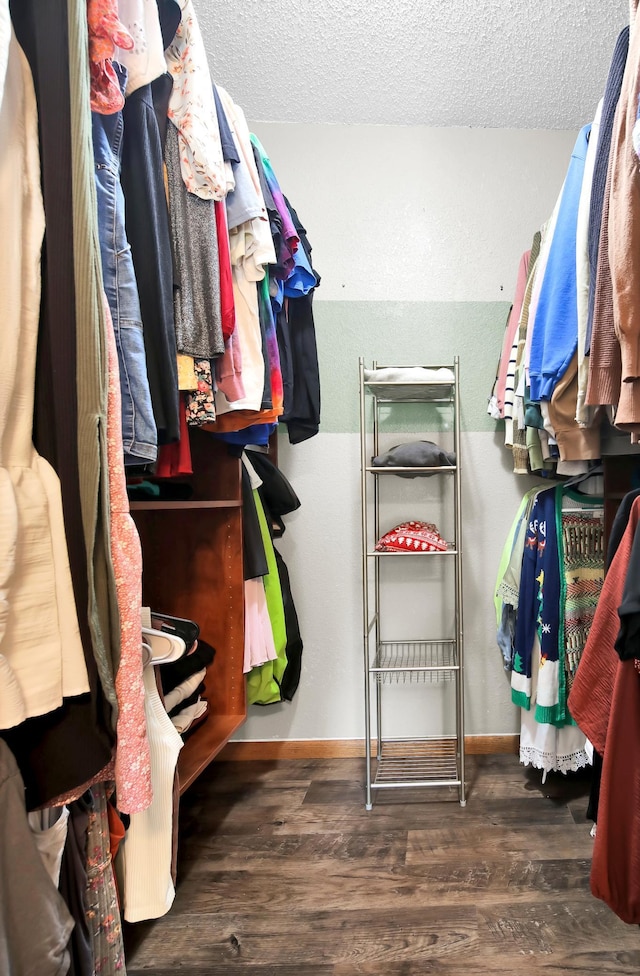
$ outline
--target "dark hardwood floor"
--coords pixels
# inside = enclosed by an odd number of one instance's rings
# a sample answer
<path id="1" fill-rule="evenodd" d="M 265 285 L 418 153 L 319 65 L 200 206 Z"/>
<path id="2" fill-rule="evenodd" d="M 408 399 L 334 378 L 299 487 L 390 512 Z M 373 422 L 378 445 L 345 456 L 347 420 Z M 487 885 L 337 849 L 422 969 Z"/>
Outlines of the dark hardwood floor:
<path id="1" fill-rule="evenodd" d="M 585 819 L 589 782 L 587 775 L 551 776 L 542 787 L 540 773 L 523 769 L 515 756 L 469 757 L 469 800 L 466 808 L 427 791 L 400 791 L 379 795 L 371 813 L 364 810 L 363 763 L 357 759 L 214 763 L 182 798 L 178 885 L 174 906 L 165 919 L 126 927 L 128 976 L 191 974 L 205 976 L 232 973 L 245 976 L 411 976 L 415 974 L 581 976 L 640 974 L 640 928 L 625 925 L 589 892 L 591 825 Z"/>

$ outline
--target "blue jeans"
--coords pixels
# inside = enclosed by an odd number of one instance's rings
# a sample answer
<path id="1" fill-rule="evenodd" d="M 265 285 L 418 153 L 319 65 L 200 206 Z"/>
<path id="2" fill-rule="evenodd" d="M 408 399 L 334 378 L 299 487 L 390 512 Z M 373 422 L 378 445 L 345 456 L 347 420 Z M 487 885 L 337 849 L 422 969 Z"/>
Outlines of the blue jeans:
<path id="1" fill-rule="evenodd" d="M 92 117 L 92 131 L 96 176 L 99 234 L 104 287 L 112 318 L 118 354 L 122 404 L 122 432 L 125 464 L 138 465 L 155 461 L 157 454 L 157 431 L 152 407 L 147 370 L 139 298 L 131 252 L 125 229 L 125 203 L 120 181 L 120 163 L 123 128 L 122 112 L 104 115 L 93 112 Z M 123 90 L 126 80 L 126 71 L 114 63 Z"/>

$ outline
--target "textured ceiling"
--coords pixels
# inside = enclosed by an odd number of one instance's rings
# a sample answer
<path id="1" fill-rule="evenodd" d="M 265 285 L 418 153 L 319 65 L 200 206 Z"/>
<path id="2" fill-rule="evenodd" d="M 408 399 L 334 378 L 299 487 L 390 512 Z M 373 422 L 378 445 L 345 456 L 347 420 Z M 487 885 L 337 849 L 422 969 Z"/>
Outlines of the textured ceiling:
<path id="1" fill-rule="evenodd" d="M 252 121 L 352 123 L 533 128 L 575 128 L 590 120 L 603 88 L 615 39 L 629 17 L 629 0 L 293 0 L 239 0 L 214 3 L 195 0 L 214 78 L 230 90 Z"/>

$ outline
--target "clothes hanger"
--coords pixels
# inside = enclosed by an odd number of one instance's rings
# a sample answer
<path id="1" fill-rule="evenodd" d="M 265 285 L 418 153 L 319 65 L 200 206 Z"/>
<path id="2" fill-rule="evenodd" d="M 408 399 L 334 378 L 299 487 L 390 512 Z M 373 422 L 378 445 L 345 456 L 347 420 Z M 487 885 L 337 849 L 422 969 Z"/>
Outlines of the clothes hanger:
<path id="1" fill-rule="evenodd" d="M 153 628 L 142 627 L 143 643 L 145 643 L 151 648 L 151 663 L 158 664 L 165 663 L 169 663 L 176 660 L 185 655 L 186 651 L 185 641 L 181 638 Z"/>
<path id="2" fill-rule="evenodd" d="M 585 482 L 590 478 L 596 476 L 603 476 L 604 471 L 602 462 L 598 462 L 586 472 L 572 477 L 562 483 L 563 492 L 567 488 L 576 487 Z"/>
<path id="3" fill-rule="evenodd" d="M 604 516 L 604 506 L 601 504 L 597 505 L 589 504 L 589 500 L 598 497 L 584 492 L 575 492 L 583 496 L 586 504 L 583 508 L 579 505 L 572 507 L 562 507 L 562 514 L 591 515 L 589 516 L 598 515 Z M 572 488 L 574 491 L 593 477 L 602 477 L 604 472 L 602 463 L 601 462 L 592 466 L 588 471 L 576 476 L 572 477 L 562 484 L 562 491 L 564 495 L 566 489 Z"/>

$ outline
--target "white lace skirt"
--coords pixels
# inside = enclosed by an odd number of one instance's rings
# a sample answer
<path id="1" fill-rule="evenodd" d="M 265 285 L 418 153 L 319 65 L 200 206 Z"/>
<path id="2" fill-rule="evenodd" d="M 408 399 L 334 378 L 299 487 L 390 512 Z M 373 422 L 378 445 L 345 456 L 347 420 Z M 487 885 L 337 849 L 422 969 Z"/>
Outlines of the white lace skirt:
<path id="1" fill-rule="evenodd" d="M 535 705 L 537 692 L 540 646 L 537 635 L 534 642 L 533 655 L 531 710 L 521 709 L 520 762 L 527 766 L 532 766 L 543 771 L 543 784 L 549 771 L 556 771 L 564 773 L 573 772 L 592 764 L 591 753 L 588 749 L 586 736 L 575 726 L 570 725 L 560 728 L 535 721 Z"/>
<path id="2" fill-rule="evenodd" d="M 533 711 L 521 710 L 520 758 L 522 764 L 543 770 L 544 774 L 543 781 L 549 771 L 558 771 L 564 773 L 572 772 L 585 767 L 591 763 L 586 747 L 587 741 L 585 735 L 575 726 L 567 726 L 560 728 L 547 724 L 538 723 L 535 719 Z"/>

